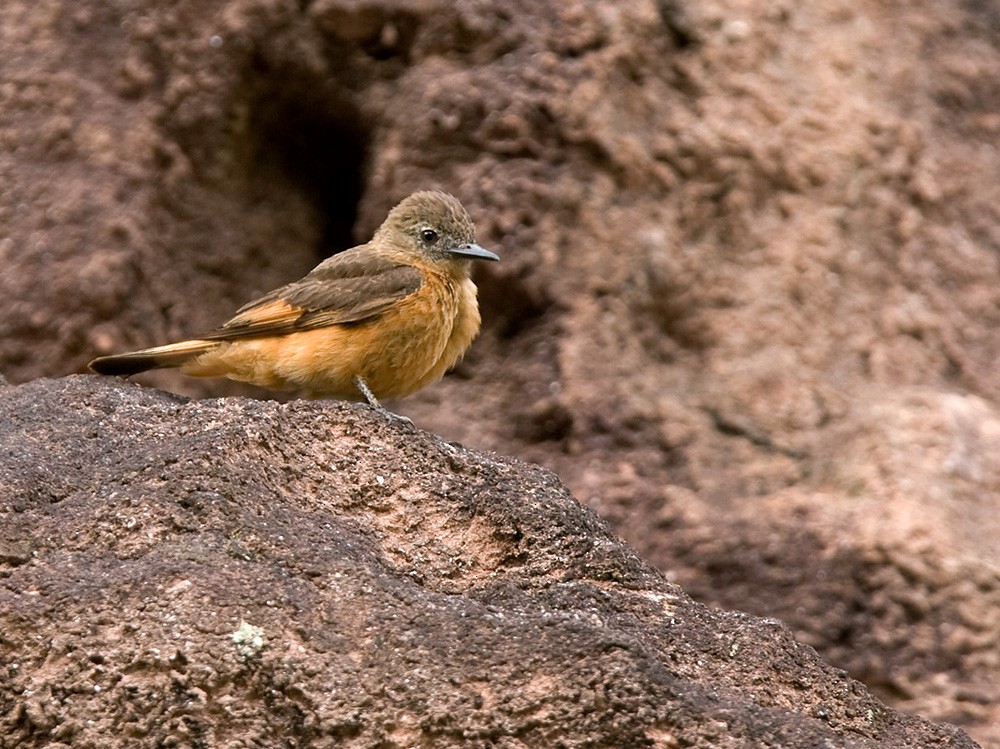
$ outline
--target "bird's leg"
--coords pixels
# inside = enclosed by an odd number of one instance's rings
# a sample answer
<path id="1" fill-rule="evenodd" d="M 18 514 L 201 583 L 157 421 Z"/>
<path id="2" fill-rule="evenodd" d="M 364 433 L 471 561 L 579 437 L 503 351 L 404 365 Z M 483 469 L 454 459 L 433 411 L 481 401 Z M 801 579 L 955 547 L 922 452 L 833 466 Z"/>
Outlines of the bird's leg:
<path id="1" fill-rule="evenodd" d="M 364 396 L 370 406 L 381 412 L 386 412 L 386 410 L 380 403 L 361 375 L 355 375 L 353 378 L 353 382 L 358 389 Z"/>
<path id="2" fill-rule="evenodd" d="M 407 417 L 393 413 L 383 407 L 363 378 L 359 375 L 353 376 L 353 382 L 371 407 L 386 417 L 387 421 L 399 420 L 408 424 L 413 422 Z"/>

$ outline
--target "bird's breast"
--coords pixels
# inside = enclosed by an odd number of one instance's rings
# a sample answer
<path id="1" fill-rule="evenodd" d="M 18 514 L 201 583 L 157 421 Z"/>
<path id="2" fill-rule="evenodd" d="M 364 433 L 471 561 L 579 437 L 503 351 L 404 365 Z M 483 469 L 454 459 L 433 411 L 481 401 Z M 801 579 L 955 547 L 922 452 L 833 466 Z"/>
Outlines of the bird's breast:
<path id="1" fill-rule="evenodd" d="M 378 344 L 372 348 L 359 369 L 375 393 L 382 398 L 403 397 L 440 378 L 464 353 L 479 329 L 479 317 L 474 284 L 468 278 L 459 280 L 441 274 L 425 273 L 424 283 L 418 291 L 405 298 L 391 310 L 369 324 L 378 331 Z"/>

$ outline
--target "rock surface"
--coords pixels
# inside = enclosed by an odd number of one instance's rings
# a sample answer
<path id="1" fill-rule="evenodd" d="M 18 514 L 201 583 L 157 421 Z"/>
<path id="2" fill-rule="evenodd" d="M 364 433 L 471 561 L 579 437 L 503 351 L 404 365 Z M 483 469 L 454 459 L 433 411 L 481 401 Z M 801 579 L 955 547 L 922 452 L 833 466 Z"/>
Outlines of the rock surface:
<path id="1" fill-rule="evenodd" d="M 456 375 L 396 407 L 434 434 L 545 465 L 663 572 L 704 602 L 776 618 L 895 707 L 964 726 L 985 745 L 1000 748 L 1000 450 L 1000 181 L 1000 22 L 991 3 L 776 2 L 621 0 L 214 0 L 210 2 L 4 0 L 0 42 L 0 372 L 14 382 L 78 371 L 96 354 L 161 342 L 214 326 L 250 297 L 296 277 L 330 253 L 367 237 L 393 203 L 415 188 L 440 187 L 460 196 L 479 224 L 481 240 L 504 257 L 478 277 L 486 330 Z M 246 392 L 224 384 L 187 382 L 166 376 L 146 380 L 192 396 Z"/>
<path id="2" fill-rule="evenodd" d="M 547 471 L 498 456 L 476 453 L 384 418 L 360 405 L 239 399 L 189 401 L 157 391 L 87 376 L 0 389 L 0 747 L 327 746 L 675 747 L 704 746 L 974 747 L 961 731 L 899 714 L 792 637 L 783 624 L 696 604 L 634 553 Z"/>

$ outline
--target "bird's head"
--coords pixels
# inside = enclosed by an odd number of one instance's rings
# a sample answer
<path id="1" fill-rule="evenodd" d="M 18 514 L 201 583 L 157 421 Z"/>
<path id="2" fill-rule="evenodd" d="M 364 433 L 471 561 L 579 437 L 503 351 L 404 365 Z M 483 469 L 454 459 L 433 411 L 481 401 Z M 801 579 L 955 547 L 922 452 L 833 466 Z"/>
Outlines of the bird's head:
<path id="1" fill-rule="evenodd" d="M 376 232 L 374 240 L 407 253 L 414 253 L 433 262 L 466 271 L 471 260 L 500 260 L 497 255 L 479 246 L 476 242 L 474 225 L 466 210 L 454 196 L 438 191 L 422 191 L 411 194 L 392 209 L 386 219 Z"/>

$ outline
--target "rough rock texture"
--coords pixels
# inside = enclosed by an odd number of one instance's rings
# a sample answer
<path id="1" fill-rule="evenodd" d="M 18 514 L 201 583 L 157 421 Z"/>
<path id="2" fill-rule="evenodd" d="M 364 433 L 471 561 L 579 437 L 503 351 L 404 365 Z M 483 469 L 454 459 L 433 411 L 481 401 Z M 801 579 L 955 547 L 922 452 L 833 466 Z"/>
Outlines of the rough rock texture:
<path id="1" fill-rule="evenodd" d="M 0 389 L 0 747 L 322 746 L 678 747 L 974 747 L 959 729 L 927 723 L 885 707 L 856 681 L 822 661 L 777 621 L 714 610 L 694 602 L 641 559 L 546 470 L 468 450 L 356 406 L 298 401 L 286 404 L 246 399 L 187 401 L 155 390 L 77 376 Z"/>
<path id="2" fill-rule="evenodd" d="M 702 601 L 780 618 L 803 640 L 896 706 L 964 726 L 985 744 L 1000 748 L 1000 460 L 998 456 L 1000 315 L 1000 13 L 992 3 L 775 2 L 619 0 L 219 0 L 208 2 L 5 0 L 0 35 L 0 368 L 13 383 L 80 370 L 94 354 L 158 342 L 213 326 L 254 294 L 296 277 L 320 258 L 367 236 L 391 204 L 414 188 L 441 187 L 459 195 L 477 219 L 482 241 L 504 257 L 480 276 L 486 330 L 457 375 L 396 407 L 438 435 L 544 464 L 654 563 Z M 146 379 L 190 395 L 244 392 L 228 385 Z"/>

